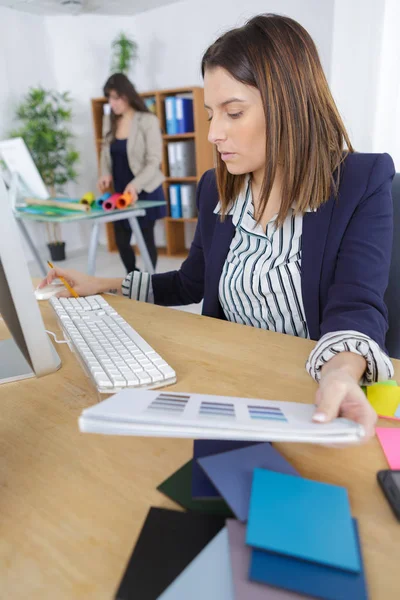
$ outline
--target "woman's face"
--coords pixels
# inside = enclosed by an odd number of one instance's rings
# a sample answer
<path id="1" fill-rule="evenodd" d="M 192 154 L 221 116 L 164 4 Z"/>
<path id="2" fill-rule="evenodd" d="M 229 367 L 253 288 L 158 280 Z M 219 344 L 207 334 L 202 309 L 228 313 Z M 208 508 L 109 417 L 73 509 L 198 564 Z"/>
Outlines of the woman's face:
<path id="1" fill-rule="evenodd" d="M 216 147 L 229 172 L 233 174 L 243 174 L 264 171 L 266 156 L 266 125 L 260 92 L 255 88 L 244 84 L 236 80 L 225 69 L 218 67 L 210 70 L 206 70 L 204 80 L 205 106 L 209 114 L 210 126 L 208 138 Z"/>
<path id="2" fill-rule="evenodd" d="M 128 102 L 125 97 L 120 97 L 115 91 L 111 90 L 109 94 L 108 101 L 110 105 L 111 109 L 115 115 L 120 116 L 124 114 L 130 107 Z"/>

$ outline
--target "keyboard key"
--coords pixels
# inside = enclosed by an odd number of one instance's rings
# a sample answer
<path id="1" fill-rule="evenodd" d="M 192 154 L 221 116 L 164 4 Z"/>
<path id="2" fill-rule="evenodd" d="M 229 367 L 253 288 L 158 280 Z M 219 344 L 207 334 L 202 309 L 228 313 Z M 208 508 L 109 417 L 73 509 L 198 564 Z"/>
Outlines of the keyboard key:
<path id="1" fill-rule="evenodd" d="M 113 388 L 114 386 L 113 382 L 106 376 L 101 374 L 95 374 L 94 377 L 96 384 L 101 388 Z"/>
<path id="2" fill-rule="evenodd" d="M 167 365 L 168 366 L 162 366 L 158 367 L 158 368 L 165 378 L 175 377 L 175 372 L 171 367 Z"/>
<path id="3" fill-rule="evenodd" d="M 152 379 L 151 378 L 148 374 L 143 371 L 138 371 L 140 372 L 135 372 L 135 374 L 138 378 L 140 382 L 141 385 L 150 384 L 152 383 Z"/>

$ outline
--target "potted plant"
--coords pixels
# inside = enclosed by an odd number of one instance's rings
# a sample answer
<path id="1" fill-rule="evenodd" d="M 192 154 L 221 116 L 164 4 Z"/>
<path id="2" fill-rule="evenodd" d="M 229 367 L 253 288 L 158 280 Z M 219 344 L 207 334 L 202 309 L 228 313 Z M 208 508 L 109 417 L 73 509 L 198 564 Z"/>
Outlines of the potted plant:
<path id="1" fill-rule="evenodd" d="M 21 124 L 19 128 L 11 133 L 12 137 L 22 137 L 30 151 L 33 159 L 52 197 L 63 193 L 63 186 L 70 181 L 76 181 L 77 175 L 75 168 L 79 155 L 72 145 L 73 136 L 69 126 L 72 116 L 70 105 L 71 100 L 67 92 L 62 93 L 38 87 L 30 88 L 22 103 L 17 107 L 16 116 Z M 61 234 L 59 225 L 55 225 L 50 236 L 50 230 L 48 230 L 49 239 L 48 246 L 53 260 L 65 260 L 65 243 L 61 241 Z"/>
<path id="2" fill-rule="evenodd" d="M 138 56 L 138 44 L 124 33 L 122 32 L 112 41 L 112 56 L 111 73 L 123 73 L 127 75 L 131 67 L 132 61 L 136 60 Z"/>

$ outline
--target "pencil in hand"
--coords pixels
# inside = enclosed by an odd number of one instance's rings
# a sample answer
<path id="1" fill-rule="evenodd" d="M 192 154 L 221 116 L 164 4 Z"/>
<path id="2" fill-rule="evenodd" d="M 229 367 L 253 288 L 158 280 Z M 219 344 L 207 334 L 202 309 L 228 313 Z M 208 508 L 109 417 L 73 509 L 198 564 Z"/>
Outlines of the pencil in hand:
<path id="1" fill-rule="evenodd" d="M 64 277 L 60 276 L 59 277 L 60 280 L 66 288 L 71 294 L 74 298 L 79 298 L 79 296 L 75 290 L 71 287 Z M 49 261 L 47 261 L 47 263 L 52 270 L 54 268 L 53 264 Z"/>

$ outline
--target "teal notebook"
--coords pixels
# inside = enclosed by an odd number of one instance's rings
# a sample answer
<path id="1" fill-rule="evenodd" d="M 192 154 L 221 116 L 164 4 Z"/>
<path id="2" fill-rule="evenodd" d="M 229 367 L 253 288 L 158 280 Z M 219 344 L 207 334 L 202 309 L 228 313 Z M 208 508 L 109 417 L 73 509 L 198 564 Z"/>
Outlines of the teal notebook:
<path id="1" fill-rule="evenodd" d="M 360 572 L 361 568 L 358 548 L 352 520 L 347 492 L 345 488 L 272 471 L 257 468 L 254 472 L 250 504 L 246 543 L 252 547 L 353 572 Z"/>

